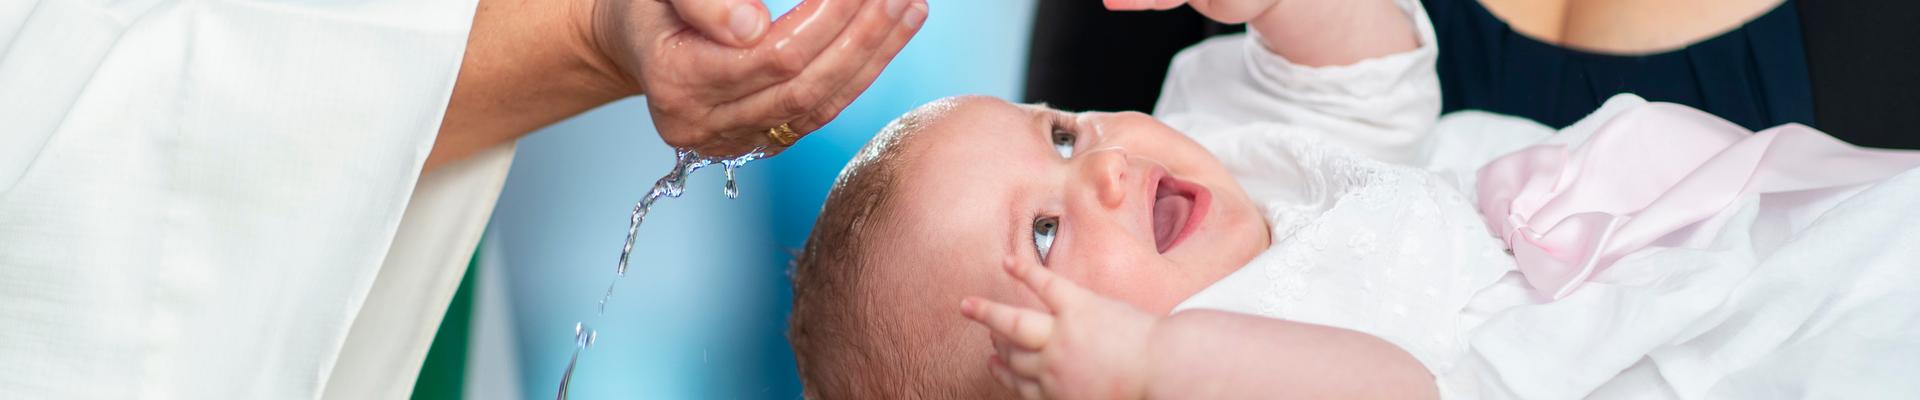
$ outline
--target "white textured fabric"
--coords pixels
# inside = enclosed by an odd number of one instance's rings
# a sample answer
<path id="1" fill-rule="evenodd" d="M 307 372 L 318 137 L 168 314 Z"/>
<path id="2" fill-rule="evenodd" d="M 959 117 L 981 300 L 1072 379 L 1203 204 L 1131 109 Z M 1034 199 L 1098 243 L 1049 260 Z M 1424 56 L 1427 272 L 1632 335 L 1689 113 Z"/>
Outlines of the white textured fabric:
<path id="1" fill-rule="evenodd" d="M 1525 280 L 1511 273 L 1479 294 L 1460 319 L 1478 323 L 1470 335 L 1469 352 L 1452 368 L 1437 371 L 1446 396 L 1458 398 L 1912 398 L 1919 396 L 1920 354 L 1920 271 L 1913 262 L 1920 258 L 1919 214 L 1910 207 L 1920 196 L 1920 174 L 1909 172 L 1844 200 L 1795 233 L 1777 229 L 1791 218 L 1781 212 L 1806 208 L 1775 206 L 1796 199 L 1757 197 L 1738 207 L 1716 243 L 1700 249 L 1652 249 L 1624 259 L 1566 298 L 1544 304 L 1531 300 Z"/>
<path id="2" fill-rule="evenodd" d="M 1310 68 L 1297 65 L 1265 49 L 1257 37 L 1216 38 L 1184 51 L 1174 62 L 1156 114 L 1212 151 L 1250 194 L 1266 218 L 1275 244 L 1247 266 L 1184 302 L 1179 309 L 1213 308 L 1366 331 L 1408 349 L 1429 366 L 1454 357 L 1458 344 L 1452 320 L 1476 288 L 1498 277 L 1498 271 L 1475 273 L 1470 267 L 1496 265 L 1502 255 L 1462 195 L 1445 181 L 1412 165 L 1426 162 L 1430 139 L 1428 135 L 1440 108 L 1433 33 L 1418 3 L 1402 0 L 1400 4 L 1416 23 L 1421 46 L 1416 50 L 1337 67 Z"/>
<path id="3" fill-rule="evenodd" d="M 1347 66 L 1313 67 L 1299 66 L 1266 49 L 1257 37 L 1242 35 L 1218 37 L 1193 46 L 1175 57 L 1153 115 L 1198 139 L 1250 125 L 1268 126 L 1276 130 L 1309 134 L 1384 161 L 1412 164 L 1424 161 L 1426 135 L 1441 110 L 1439 81 L 1434 70 L 1437 54 L 1433 29 L 1417 0 L 1395 0 L 1415 23 L 1420 47 L 1412 51 L 1366 60 Z M 1231 146 L 1210 151 L 1235 151 Z"/>
<path id="4" fill-rule="evenodd" d="M 1456 317 L 1479 289 L 1500 278 L 1513 265 L 1496 240 L 1489 236 L 1466 196 L 1438 176 L 1416 167 L 1379 162 L 1306 134 L 1269 132 L 1240 136 L 1261 138 L 1256 140 L 1210 141 L 1209 145 L 1235 146 L 1251 165 L 1286 163 L 1306 174 L 1302 180 L 1242 180 L 1243 184 L 1289 188 L 1308 198 L 1256 199 L 1267 219 L 1275 244 L 1244 267 L 1185 301 L 1179 309 L 1212 308 L 1351 329 L 1374 334 L 1409 351 L 1431 369 L 1447 369 L 1460 354 L 1462 326 Z"/>
<path id="5" fill-rule="evenodd" d="M 337 390 L 343 398 L 403 397 L 441 314 L 504 176 L 507 148 L 419 178 L 454 82 L 475 5 L 473 0 L 356 1 L 82 0 L 0 1 L 0 144 L 0 398 L 317 398 Z M 329 382 L 344 371 L 404 378 Z"/>
<path id="6" fill-rule="evenodd" d="M 1626 258 L 1566 299 L 1545 304 L 1530 296 L 1512 261 L 1476 214 L 1470 195 L 1476 168 L 1500 155 L 1542 141 L 1577 144 L 1603 120 L 1646 102 L 1634 96 L 1618 96 L 1592 116 L 1558 133 L 1523 119 L 1473 112 L 1452 114 L 1435 122 L 1440 96 L 1434 81 L 1432 35 L 1417 4 L 1400 2 L 1421 24 L 1423 49 L 1335 68 L 1308 68 L 1288 63 L 1245 37 L 1215 39 L 1189 49 L 1177 58 L 1156 114 L 1215 153 L 1254 198 L 1271 227 L 1274 244 L 1242 269 L 1186 300 L 1179 309 L 1214 309 L 1341 327 L 1374 334 L 1406 350 L 1433 372 L 1445 398 L 1920 398 L 1920 393 L 1920 309 L 1920 211 L 1910 206 L 1920 199 L 1920 172 L 1911 172 L 1848 198 L 1753 197 L 1729 216 L 1718 242 L 1701 249 L 1650 249 Z"/>
<path id="7" fill-rule="evenodd" d="M 1516 271 L 1480 291 L 1459 318 L 1469 330 L 1466 354 L 1450 369 L 1436 369 L 1444 394 L 1458 398 L 1914 398 L 1920 396 L 1920 338 L 1920 239 L 1920 212 L 1911 207 L 1920 197 L 1920 169 L 1849 190 L 1819 190 L 1747 196 L 1700 227 L 1716 227 L 1709 243 L 1677 243 L 1651 246 L 1621 259 L 1564 299 L 1548 302 L 1528 294 L 1534 288 Z M 1609 101 L 1602 109 L 1546 141 L 1578 145 L 1602 123 L 1647 102 L 1624 94 Z"/>
<path id="8" fill-rule="evenodd" d="M 1487 146 L 1473 149 L 1439 145 L 1431 133 L 1440 108 L 1432 30 L 1416 1 L 1399 2 L 1418 26 L 1420 49 L 1338 67 L 1310 68 L 1292 64 L 1247 37 L 1214 38 L 1177 56 L 1156 114 L 1212 151 L 1250 194 L 1267 219 L 1274 242 L 1271 248 L 1240 270 L 1185 301 L 1177 310 L 1200 308 L 1218 309 L 1353 329 L 1377 335 L 1409 351 L 1432 369 L 1447 368 L 1463 349 L 1456 316 L 1476 292 L 1513 267 L 1454 182 L 1421 167 L 1435 159 L 1457 164 L 1477 164 L 1500 154 L 1486 147 L 1516 149 L 1546 135 L 1541 131 L 1475 136 Z"/>

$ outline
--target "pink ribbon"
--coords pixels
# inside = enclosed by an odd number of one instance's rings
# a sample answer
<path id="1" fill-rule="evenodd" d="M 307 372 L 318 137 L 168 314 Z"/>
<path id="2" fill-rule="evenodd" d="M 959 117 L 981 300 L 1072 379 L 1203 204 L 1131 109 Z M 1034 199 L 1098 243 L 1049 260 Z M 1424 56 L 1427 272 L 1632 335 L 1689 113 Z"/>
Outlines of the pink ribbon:
<path id="1" fill-rule="evenodd" d="M 1560 144 L 1536 145 L 1501 157 L 1478 171 L 1478 208 L 1495 234 L 1504 239 L 1536 295 L 1549 300 L 1561 299 L 1620 258 L 1648 246 L 1680 247 L 1707 243 L 1721 230 L 1713 218 L 1746 195 L 1819 190 L 1840 191 L 1873 183 L 1920 166 L 1920 152 L 1865 149 L 1850 145 L 1803 125 L 1789 124 L 1755 133 L 1701 111 L 1675 104 L 1649 103 L 1624 111 L 1599 127 L 1585 142 L 1572 150 Z"/>

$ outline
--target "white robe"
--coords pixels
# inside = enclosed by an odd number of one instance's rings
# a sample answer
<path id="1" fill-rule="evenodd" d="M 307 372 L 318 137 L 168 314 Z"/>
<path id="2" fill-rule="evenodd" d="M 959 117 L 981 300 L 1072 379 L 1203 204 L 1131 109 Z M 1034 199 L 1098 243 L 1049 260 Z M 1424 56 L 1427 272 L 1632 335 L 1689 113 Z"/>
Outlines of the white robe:
<path id="1" fill-rule="evenodd" d="M 420 177 L 450 95 L 474 12 L 475 0 L 351 1 L 17 0 L 0 3 L 0 398 L 400 398 L 409 393 L 432 336 L 485 224 L 513 153 L 508 145 Z"/>

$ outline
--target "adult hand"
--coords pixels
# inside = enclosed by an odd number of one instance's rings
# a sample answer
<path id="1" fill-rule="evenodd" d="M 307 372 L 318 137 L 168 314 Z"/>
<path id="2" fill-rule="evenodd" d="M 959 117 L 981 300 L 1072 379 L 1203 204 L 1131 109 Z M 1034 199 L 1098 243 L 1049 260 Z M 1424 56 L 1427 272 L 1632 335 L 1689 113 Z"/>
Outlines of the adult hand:
<path id="1" fill-rule="evenodd" d="M 919 29 L 928 13 L 925 0 L 807 0 L 768 27 L 757 42 L 730 35 L 721 40 L 707 35 L 679 15 L 699 15 L 709 32 L 718 19 L 700 8 L 722 3 L 760 7 L 751 0 L 674 0 L 670 3 L 653 0 L 598 0 L 592 13 L 592 40 L 636 93 L 646 95 L 655 126 L 669 146 L 692 149 L 707 155 L 736 155 L 764 145 L 771 156 L 785 149 L 771 142 L 767 131 L 785 123 L 802 136 L 831 121 L 866 88 Z M 753 43 L 742 48 L 729 45 L 727 41 Z M 677 12 L 673 6 L 700 4 Z M 728 33 L 732 30 L 731 14 L 727 16 Z"/>
<path id="2" fill-rule="evenodd" d="M 975 297 L 964 298 L 961 307 L 963 315 L 991 329 L 995 351 L 990 367 L 999 381 L 1026 399 L 1144 399 L 1151 366 L 1147 357 L 1150 338 L 1161 320 L 1117 300 L 1101 296 L 1054 274 L 1045 268 L 1010 259 L 1003 264 L 1006 271 L 1037 294 L 1051 311 L 1046 312 L 1007 305 Z"/>

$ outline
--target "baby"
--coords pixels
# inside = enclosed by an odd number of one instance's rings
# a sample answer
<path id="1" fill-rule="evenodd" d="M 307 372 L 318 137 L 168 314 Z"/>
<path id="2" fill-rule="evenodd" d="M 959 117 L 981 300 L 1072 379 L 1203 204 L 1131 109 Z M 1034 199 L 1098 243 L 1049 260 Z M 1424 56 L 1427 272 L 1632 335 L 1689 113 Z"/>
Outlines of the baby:
<path id="1" fill-rule="evenodd" d="M 1523 120 L 1468 112 L 1439 122 L 1432 30 L 1416 0 L 1214 0 L 1199 10 L 1225 22 L 1248 22 L 1252 35 L 1210 40 L 1176 57 L 1154 117 L 1135 113 L 1069 113 L 982 97 L 946 98 L 906 114 L 879 133 L 841 172 L 795 268 L 790 337 L 808 398 L 1350 398 L 1676 396 L 1754 397 L 1740 388 L 1777 388 L 1799 368 L 1916 372 L 1883 356 L 1835 357 L 1825 352 L 1865 343 L 1920 352 L 1920 333 L 1902 325 L 1860 325 L 1847 329 L 1801 329 L 1801 324 L 1871 313 L 1912 316 L 1920 272 L 1899 261 L 1920 256 L 1920 246 L 1864 244 L 1910 236 L 1920 214 L 1903 205 L 1920 196 L 1920 178 L 1905 175 L 1920 155 L 1866 154 L 1803 127 L 1789 126 L 1753 134 L 1701 113 L 1624 96 L 1537 146 L 1552 130 Z M 1878 204 L 1878 216 L 1820 217 L 1828 207 L 1896 174 L 1891 183 L 1847 204 Z M 1912 285 L 1809 284 L 1812 269 Z M 1768 167 L 1856 161 L 1853 174 L 1781 173 Z M 1806 262 L 1812 251 L 1828 259 L 1862 259 L 1843 268 Z M 1824 224 L 1858 236 L 1801 237 Z M 1645 246 L 1688 249 L 1623 256 Z M 1715 179 L 1684 179 L 1698 170 L 1713 172 Z M 1665 196 L 1666 192 L 1725 196 Z"/>
<path id="2" fill-rule="evenodd" d="M 874 138 L 841 173 L 796 267 L 791 337 L 810 398 L 988 398 L 1014 395 L 983 368 L 994 346 L 984 328 L 952 312 L 960 299 L 969 295 L 1038 309 L 1041 300 L 1004 272 L 1000 266 L 1043 267 L 1106 297 L 1119 299 L 1143 315 L 1167 315 L 1184 300 L 1242 267 L 1273 244 L 1266 213 L 1241 186 L 1232 170 L 1193 138 L 1149 116 L 1136 113 L 1070 113 L 976 96 L 937 101 L 899 118 Z M 1314 129 L 1386 132 L 1362 141 L 1386 153 L 1399 150 L 1438 112 L 1437 84 L 1432 76 L 1432 40 L 1417 5 L 1410 1 L 1264 1 L 1202 10 L 1227 22 L 1247 21 L 1265 39 L 1235 38 L 1202 45 L 1177 61 L 1166 97 L 1187 97 L 1177 91 L 1210 89 L 1176 82 L 1221 71 L 1213 65 L 1244 61 L 1242 51 L 1258 52 L 1259 59 L 1310 77 L 1288 83 L 1323 86 L 1290 93 L 1339 103 L 1328 107 L 1290 105 L 1257 110 L 1261 117 L 1301 118 L 1289 124 Z M 1432 392 L 1429 376 L 1402 351 L 1362 333 L 1291 323 L 1272 332 L 1353 344 L 1339 355 L 1372 372 L 1366 385 L 1320 393 L 1400 396 Z M 1219 99 L 1161 105 L 1162 110 L 1255 99 L 1256 105 L 1295 101 L 1258 92 L 1272 87 L 1247 87 L 1234 91 L 1206 93 Z M 1238 125 L 1233 110 L 1209 110 L 1204 122 L 1196 115 L 1192 124 Z M 1297 64 L 1341 65 L 1388 55 L 1348 70 L 1321 71 Z M 1185 313 L 1206 331 L 1235 320 L 1205 320 L 1207 313 Z M 1377 368 L 1373 360 L 1403 361 L 1402 368 Z M 1406 387 L 1380 386 L 1385 377 L 1401 378 Z M 1364 88 L 1353 90 L 1347 82 L 1381 79 Z M 1116 354 L 1148 356 L 1129 349 Z M 1336 350 L 1312 345 L 1319 354 Z"/>

